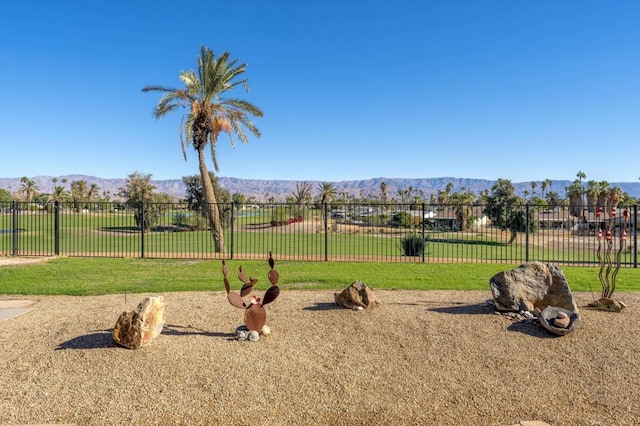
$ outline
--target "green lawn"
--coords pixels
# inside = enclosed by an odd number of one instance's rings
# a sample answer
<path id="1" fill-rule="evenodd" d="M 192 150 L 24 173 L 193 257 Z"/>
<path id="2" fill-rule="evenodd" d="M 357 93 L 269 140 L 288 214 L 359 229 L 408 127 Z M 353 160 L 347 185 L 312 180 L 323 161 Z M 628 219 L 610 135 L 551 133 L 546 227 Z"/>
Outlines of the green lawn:
<path id="1" fill-rule="evenodd" d="M 47 295 L 92 295 L 122 293 L 154 293 L 182 291 L 224 290 L 220 260 L 129 259 L 97 258 L 69 258 L 61 257 L 48 262 L 16 266 L 0 267 L 0 294 Z M 276 260 L 276 268 L 280 274 L 280 287 L 285 291 L 289 289 L 303 289 L 340 290 L 357 279 L 376 289 L 434 290 L 489 290 L 489 279 L 498 272 L 510 269 L 519 265 L 495 264 L 458 264 L 359 262 L 322 262 L 280 261 Z M 572 291 L 590 291 L 599 292 L 598 267 L 562 267 Z M 267 274 L 269 267 L 266 261 L 228 260 L 231 286 L 240 289 L 240 283 L 235 274 L 239 266 L 243 266 L 247 274 L 260 279 L 255 289 L 264 290 L 268 287 Z M 640 269 L 625 268 L 620 270 L 617 280 L 617 291 L 640 291 Z"/>

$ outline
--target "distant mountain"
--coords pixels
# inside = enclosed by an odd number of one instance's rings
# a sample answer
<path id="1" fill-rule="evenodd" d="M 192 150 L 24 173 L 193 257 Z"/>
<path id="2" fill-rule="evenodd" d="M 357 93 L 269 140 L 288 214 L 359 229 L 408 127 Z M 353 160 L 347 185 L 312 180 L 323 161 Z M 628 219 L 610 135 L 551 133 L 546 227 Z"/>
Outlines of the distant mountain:
<path id="1" fill-rule="evenodd" d="M 380 195 L 380 186 L 382 182 L 386 182 L 388 198 L 398 197 L 398 191 L 412 187 L 415 192 L 422 191 L 426 197 L 439 191 L 444 190 L 450 182 L 453 186 L 452 192 L 466 190 L 476 194 L 484 190 L 490 190 L 496 181 L 489 180 L 466 178 L 441 177 L 437 178 L 387 178 L 382 177 L 364 180 L 342 181 L 332 182 L 338 192 L 348 193 L 358 197 L 370 195 L 376 196 Z M 278 201 L 283 201 L 294 193 L 296 185 L 303 181 L 281 180 L 266 180 L 244 179 L 229 177 L 219 177 L 219 184 L 231 193 L 241 193 L 248 197 L 253 196 L 259 201 L 265 201 L 272 196 Z M 105 179 L 98 177 L 82 175 L 57 176 L 59 186 L 62 179 L 66 179 L 68 189 L 71 182 L 77 180 L 85 180 L 89 186 L 95 183 L 99 188 L 101 194 L 105 191 L 109 192 L 113 200 L 120 189 L 125 185 L 125 179 Z M 166 193 L 176 198 L 183 198 L 185 194 L 185 185 L 180 178 L 170 180 L 156 180 L 152 181 L 158 192 Z M 640 182 L 612 182 L 611 185 L 619 187 L 630 195 L 636 198 L 640 197 Z M 40 193 L 52 193 L 54 184 L 51 176 L 39 176 L 30 178 L 36 182 Z M 12 193 L 18 192 L 20 188 L 20 178 L 0 178 L 0 187 Z M 545 192 L 554 191 L 565 197 L 565 187 L 571 185 L 573 181 L 562 180 L 553 182 L 551 186 Z M 531 182 L 513 183 L 517 193 L 522 196 L 525 190 L 531 192 Z M 306 181 L 311 184 L 315 193 L 322 181 Z M 536 194 L 541 195 L 541 182 L 537 183 Z"/>

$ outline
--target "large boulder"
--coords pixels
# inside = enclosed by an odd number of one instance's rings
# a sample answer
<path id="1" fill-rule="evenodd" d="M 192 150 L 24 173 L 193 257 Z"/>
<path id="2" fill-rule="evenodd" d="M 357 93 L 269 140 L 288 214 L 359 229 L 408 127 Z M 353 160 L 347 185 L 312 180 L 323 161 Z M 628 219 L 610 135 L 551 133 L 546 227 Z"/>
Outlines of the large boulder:
<path id="1" fill-rule="evenodd" d="M 364 283 L 360 281 L 354 281 L 340 293 L 334 293 L 335 303 L 338 305 L 350 309 L 357 310 L 361 310 L 372 307 L 377 307 L 378 305 L 376 298 L 370 288 Z"/>
<path id="2" fill-rule="evenodd" d="M 542 311 L 549 306 L 561 308 L 578 314 L 578 309 L 566 279 L 562 271 L 554 265 L 537 262 L 527 262 L 517 268 L 494 275 L 490 280 L 490 285 L 496 309 L 500 311 Z"/>
<path id="3" fill-rule="evenodd" d="M 150 344 L 153 339 L 161 333 L 164 323 L 164 314 L 165 302 L 161 295 L 156 297 L 147 297 L 138 305 L 136 310 L 122 313 L 119 317 L 113 331 L 113 337 L 116 343 L 127 348 L 136 349 Z"/>

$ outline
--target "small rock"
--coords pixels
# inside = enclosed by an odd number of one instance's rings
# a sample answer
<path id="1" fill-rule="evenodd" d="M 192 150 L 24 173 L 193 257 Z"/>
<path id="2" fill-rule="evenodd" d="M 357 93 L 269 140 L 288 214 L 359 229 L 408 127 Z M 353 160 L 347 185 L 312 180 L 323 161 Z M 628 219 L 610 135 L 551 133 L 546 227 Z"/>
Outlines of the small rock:
<path id="1" fill-rule="evenodd" d="M 247 331 L 239 329 L 237 329 L 236 332 L 236 339 L 240 341 L 243 341 L 247 339 Z"/>
<path id="2" fill-rule="evenodd" d="M 271 334 L 270 329 L 271 328 L 267 325 L 264 325 L 260 331 L 259 334 L 265 336 L 267 336 Z"/>
<path id="3" fill-rule="evenodd" d="M 569 326 L 570 322 L 570 317 L 564 312 L 559 312 L 554 320 L 554 326 L 560 328 L 566 328 Z"/>

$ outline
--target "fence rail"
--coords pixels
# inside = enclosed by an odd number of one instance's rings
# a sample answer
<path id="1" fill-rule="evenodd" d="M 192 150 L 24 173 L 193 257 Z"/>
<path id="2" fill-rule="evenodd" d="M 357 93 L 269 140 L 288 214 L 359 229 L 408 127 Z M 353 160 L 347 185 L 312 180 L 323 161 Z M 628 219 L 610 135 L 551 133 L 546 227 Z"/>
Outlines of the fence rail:
<path id="1" fill-rule="evenodd" d="M 217 252 L 207 220 L 184 203 L 150 203 L 132 207 L 117 203 L 28 203 L 15 201 L 0 204 L 0 256 L 138 257 L 142 258 L 229 259 L 263 259 L 266 252 L 273 251 L 281 259 L 312 261 L 355 261 L 461 263 L 517 263 L 534 260 L 559 264 L 592 266 L 598 264 L 596 231 L 607 224 L 596 217 L 593 206 L 584 206 L 581 217 L 574 216 L 576 209 L 563 207 L 549 210 L 526 204 L 507 207 L 522 212 L 523 222 L 516 233 L 501 229 L 489 220 L 482 205 L 331 204 L 302 206 L 295 204 L 218 204 L 224 231 L 224 252 Z M 638 205 L 618 206 L 619 213 L 626 209 L 630 217 L 625 223 L 621 214 L 611 222 L 615 242 L 623 230 L 627 233 L 626 246 L 618 253 L 616 245 L 611 255 L 614 260 L 619 254 L 622 267 L 638 267 Z"/>

